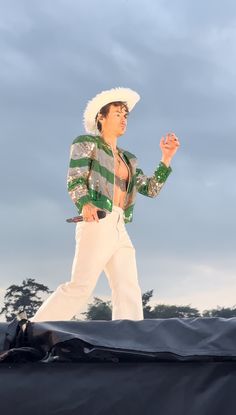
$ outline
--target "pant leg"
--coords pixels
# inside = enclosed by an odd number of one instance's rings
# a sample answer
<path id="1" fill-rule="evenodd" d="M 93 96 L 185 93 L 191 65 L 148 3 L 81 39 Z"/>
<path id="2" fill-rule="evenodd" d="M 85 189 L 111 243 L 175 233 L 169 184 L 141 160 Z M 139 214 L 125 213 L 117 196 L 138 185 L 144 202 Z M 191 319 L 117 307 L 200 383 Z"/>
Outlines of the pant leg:
<path id="1" fill-rule="evenodd" d="M 114 220 L 117 214 L 113 212 L 98 222 L 78 222 L 76 226 L 75 236 L 76 242 L 76 248 L 72 267 L 71 280 L 67 282 L 60 284 L 57 288 L 44 302 L 37 311 L 33 317 L 29 319 L 32 322 L 42 321 L 67 320 L 72 319 L 74 315 L 80 312 L 87 302 L 107 261 L 110 257 L 116 245 L 116 239 L 117 235 L 114 231 Z"/>
<path id="2" fill-rule="evenodd" d="M 121 218 L 117 226 L 119 237 L 119 242 L 117 248 L 105 266 L 104 271 L 108 279 L 112 292 L 112 320 L 119 319 L 142 320 L 144 319 L 142 302 L 142 295 L 138 280 L 138 277 L 136 261 L 136 252 L 128 234 L 121 215 Z"/>

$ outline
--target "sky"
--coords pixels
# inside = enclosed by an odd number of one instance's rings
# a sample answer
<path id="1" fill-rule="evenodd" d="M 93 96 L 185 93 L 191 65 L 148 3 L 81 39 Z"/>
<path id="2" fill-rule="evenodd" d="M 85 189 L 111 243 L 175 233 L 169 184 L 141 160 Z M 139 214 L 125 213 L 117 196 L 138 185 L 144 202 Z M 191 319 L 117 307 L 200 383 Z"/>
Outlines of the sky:
<path id="1" fill-rule="evenodd" d="M 101 91 L 120 86 L 133 89 L 140 94 L 141 99 L 130 114 L 126 133 L 117 139 L 117 144 L 136 155 L 139 167 L 150 177 L 161 160 L 160 138 L 171 131 L 175 132 L 181 145 L 171 161 L 172 172 L 158 196 L 152 199 L 137 193 L 133 222 L 125 227 L 135 247 L 140 286 L 143 293 L 153 288 L 153 304 L 188 305 L 202 310 L 220 307 L 232 307 L 236 305 L 236 261 L 235 250 L 236 234 L 235 213 L 236 191 L 235 183 L 236 171 L 235 157 L 236 151 L 236 88 L 235 66 L 236 54 L 236 3 L 232 0 L 213 0 L 193 2 L 186 0 L 119 0 L 85 0 L 20 0 L 2 1 L 0 3 L 0 61 L 1 175 L 1 204 L 0 297 L 2 306 L 5 290 L 12 284 L 21 284 L 25 278 L 33 278 L 54 290 L 61 283 L 69 281 L 75 246 L 75 225 L 66 223 L 65 219 L 78 214 L 67 192 L 66 181 L 70 147 L 75 137 L 85 133 L 82 120 L 83 112 L 88 101 Z M 110 300 L 111 294 L 106 276 L 103 271 L 88 302 L 97 297 Z"/>

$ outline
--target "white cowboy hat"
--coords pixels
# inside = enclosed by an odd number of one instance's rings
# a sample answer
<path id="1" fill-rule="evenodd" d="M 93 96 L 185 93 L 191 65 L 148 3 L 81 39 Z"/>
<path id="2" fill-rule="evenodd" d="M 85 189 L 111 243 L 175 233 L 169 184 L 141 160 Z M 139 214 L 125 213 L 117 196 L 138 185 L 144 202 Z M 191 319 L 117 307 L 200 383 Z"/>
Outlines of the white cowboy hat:
<path id="1" fill-rule="evenodd" d="M 138 101 L 140 100 L 140 95 L 136 92 L 129 88 L 118 87 L 103 91 L 95 96 L 95 97 L 88 102 L 83 115 L 83 119 L 85 130 L 89 133 L 96 134 L 97 130 L 95 118 L 100 109 L 105 105 L 111 102 L 118 101 L 123 101 L 127 103 L 128 108 L 130 112 Z"/>

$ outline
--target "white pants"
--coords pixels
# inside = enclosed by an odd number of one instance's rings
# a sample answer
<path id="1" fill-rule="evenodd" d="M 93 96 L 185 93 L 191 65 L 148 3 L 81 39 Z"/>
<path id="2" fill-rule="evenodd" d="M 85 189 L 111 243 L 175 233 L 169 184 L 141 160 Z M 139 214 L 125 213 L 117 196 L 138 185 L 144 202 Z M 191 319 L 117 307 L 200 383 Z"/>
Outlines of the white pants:
<path id="1" fill-rule="evenodd" d="M 113 210 L 98 222 L 94 221 L 90 222 L 84 221 L 76 223 L 75 237 L 76 243 L 75 254 L 73 262 L 71 280 L 60 285 L 57 288 L 43 303 L 33 317 L 28 320 L 33 322 L 42 321 L 52 321 L 71 320 L 85 306 L 96 285 L 98 279 L 102 271 L 104 271 L 108 279 L 112 294 L 112 320 L 119 319 L 143 320 L 142 295 L 138 280 L 135 252 L 135 249 L 127 232 L 123 217 L 123 209 L 117 206 L 113 206 Z"/>

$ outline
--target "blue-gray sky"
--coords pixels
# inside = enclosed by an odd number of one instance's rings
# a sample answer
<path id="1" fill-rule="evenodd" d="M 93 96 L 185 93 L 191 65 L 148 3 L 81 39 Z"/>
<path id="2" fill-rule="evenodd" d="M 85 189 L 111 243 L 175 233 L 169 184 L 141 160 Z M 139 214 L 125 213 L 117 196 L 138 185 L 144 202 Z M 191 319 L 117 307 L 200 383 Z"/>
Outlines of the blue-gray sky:
<path id="1" fill-rule="evenodd" d="M 160 138 L 171 130 L 179 137 L 181 146 L 171 162 L 172 172 L 158 197 L 153 199 L 137 194 L 133 223 L 125 225 L 135 247 L 141 292 L 154 289 L 154 303 L 189 305 L 202 310 L 218 306 L 234 306 L 236 302 L 235 212 L 236 192 L 235 136 L 236 128 L 235 58 L 236 54 L 236 5 L 234 1 L 213 0 L 193 2 L 186 0 L 122 0 L 118 1 L 74 0 L 11 0 L 0 2 L 0 31 L 1 189 L 1 257 L 0 284 L 2 296 L 9 285 L 30 277 L 54 289 L 61 283 L 69 280 L 74 252 L 74 225 L 65 223 L 64 219 L 77 213 L 66 189 L 66 179 L 71 141 L 84 132 L 82 117 L 86 102 L 100 91 L 119 86 L 133 88 L 142 97 L 130 115 L 126 133 L 116 143 L 135 154 L 144 173 L 152 175 L 161 158 Z M 103 272 L 89 301 L 95 296 L 110 298 L 110 288 Z"/>

